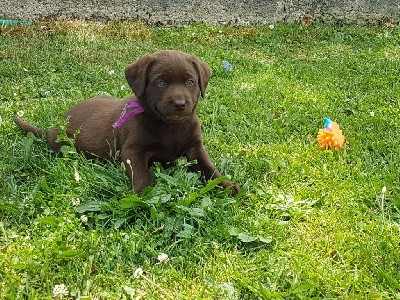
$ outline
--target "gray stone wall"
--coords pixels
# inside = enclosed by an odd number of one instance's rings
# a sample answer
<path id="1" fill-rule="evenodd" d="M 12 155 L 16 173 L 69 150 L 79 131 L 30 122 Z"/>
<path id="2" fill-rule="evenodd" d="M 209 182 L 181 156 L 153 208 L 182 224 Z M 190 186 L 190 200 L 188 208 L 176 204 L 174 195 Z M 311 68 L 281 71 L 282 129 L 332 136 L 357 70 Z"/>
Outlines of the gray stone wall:
<path id="1" fill-rule="evenodd" d="M 281 0 L 247 0 L 243 1 L 227 0 L 195 0 L 191 1 L 179 0 L 70 0 L 63 1 L 51 0 L 1 0 L 0 5 L 0 19 L 22 19 L 27 20 L 50 19 L 79 19 L 104 21 L 109 20 L 139 20 L 152 24 L 187 24 L 191 22 L 207 22 L 217 24 L 269 24 L 277 22 L 298 22 L 307 14 L 311 15 L 317 20 L 329 22 L 352 23 L 400 23 L 400 0 L 355 0 L 351 1 L 341 0 Z"/>

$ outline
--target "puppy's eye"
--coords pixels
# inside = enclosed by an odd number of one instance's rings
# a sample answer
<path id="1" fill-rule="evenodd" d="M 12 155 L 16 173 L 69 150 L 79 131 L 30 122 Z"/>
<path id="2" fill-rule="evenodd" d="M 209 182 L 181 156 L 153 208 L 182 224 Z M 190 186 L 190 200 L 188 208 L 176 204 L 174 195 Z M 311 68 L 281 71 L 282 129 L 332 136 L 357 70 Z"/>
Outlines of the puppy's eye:
<path id="1" fill-rule="evenodd" d="M 194 79 L 189 79 L 186 81 L 186 85 L 189 86 L 193 86 L 195 83 Z"/>
<path id="2" fill-rule="evenodd" d="M 163 80 L 160 80 L 156 81 L 156 86 L 160 88 L 162 88 L 166 86 L 168 84 Z"/>

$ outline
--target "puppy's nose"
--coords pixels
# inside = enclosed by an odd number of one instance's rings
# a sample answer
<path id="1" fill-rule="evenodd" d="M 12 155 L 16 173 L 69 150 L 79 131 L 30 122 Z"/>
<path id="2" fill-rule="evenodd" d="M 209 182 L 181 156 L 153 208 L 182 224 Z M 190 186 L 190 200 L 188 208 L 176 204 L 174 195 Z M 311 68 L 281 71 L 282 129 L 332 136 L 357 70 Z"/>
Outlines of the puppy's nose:
<path id="1" fill-rule="evenodd" d="M 186 107 L 186 101 L 184 100 L 175 100 L 173 103 L 173 105 L 175 109 L 180 111 L 185 109 Z"/>

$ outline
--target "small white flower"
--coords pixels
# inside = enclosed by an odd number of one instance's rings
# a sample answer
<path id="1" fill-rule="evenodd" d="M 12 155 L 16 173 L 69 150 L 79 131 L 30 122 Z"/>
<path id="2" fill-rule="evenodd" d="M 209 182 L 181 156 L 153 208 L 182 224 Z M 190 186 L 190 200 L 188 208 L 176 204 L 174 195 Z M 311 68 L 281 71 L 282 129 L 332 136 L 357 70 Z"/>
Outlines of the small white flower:
<path id="1" fill-rule="evenodd" d="M 271 30 L 274 29 L 274 24 L 270 24 L 269 27 Z"/>
<path id="2" fill-rule="evenodd" d="M 77 183 L 78 182 L 82 179 L 81 178 L 80 175 L 76 169 L 74 173 L 74 177 Z"/>
<path id="3" fill-rule="evenodd" d="M 128 165 L 131 165 L 131 163 L 130 159 L 127 159 L 126 161 Z"/>
<path id="4" fill-rule="evenodd" d="M 123 90 L 127 89 L 126 88 L 125 84 L 124 86 L 123 84 L 120 89 Z"/>
<path id="5" fill-rule="evenodd" d="M 384 196 L 386 194 L 387 190 L 386 186 L 383 186 L 382 190 L 381 191 L 382 196 Z"/>
<path id="6" fill-rule="evenodd" d="M 116 72 L 112 69 L 108 71 L 108 74 L 111 76 L 113 76 L 115 73 Z"/>
<path id="7" fill-rule="evenodd" d="M 72 198 L 71 201 L 73 206 L 77 206 L 80 205 L 80 199 L 78 198 Z"/>
<path id="8" fill-rule="evenodd" d="M 242 83 L 240 87 L 240 89 L 254 90 L 252 89 L 256 88 L 256 85 L 254 84 L 246 83 Z"/>
<path id="9" fill-rule="evenodd" d="M 17 96 L 17 93 L 14 92 L 13 95 L 16 96 Z"/>
<path id="10" fill-rule="evenodd" d="M 53 289 L 53 296 L 54 298 L 58 298 L 62 299 L 63 296 L 68 296 L 69 293 L 67 287 L 63 284 L 58 284 L 60 285 L 55 285 Z"/>
<path id="11" fill-rule="evenodd" d="M 88 217 L 86 215 L 82 215 L 80 218 L 80 219 L 83 223 L 87 223 L 88 221 Z"/>
<path id="12" fill-rule="evenodd" d="M 136 278 L 140 278 L 143 274 L 143 270 L 142 268 L 138 268 L 134 271 L 133 276 Z"/>
<path id="13" fill-rule="evenodd" d="M 20 118 L 21 117 L 24 115 L 24 111 L 21 110 L 17 112 L 17 114 Z"/>
<path id="14" fill-rule="evenodd" d="M 371 117 L 374 117 L 375 116 L 375 112 L 373 111 L 371 111 L 370 114 Z"/>
<path id="15" fill-rule="evenodd" d="M 158 256 L 159 264 L 167 264 L 169 261 L 169 257 L 168 255 L 164 253 L 160 253 Z"/>

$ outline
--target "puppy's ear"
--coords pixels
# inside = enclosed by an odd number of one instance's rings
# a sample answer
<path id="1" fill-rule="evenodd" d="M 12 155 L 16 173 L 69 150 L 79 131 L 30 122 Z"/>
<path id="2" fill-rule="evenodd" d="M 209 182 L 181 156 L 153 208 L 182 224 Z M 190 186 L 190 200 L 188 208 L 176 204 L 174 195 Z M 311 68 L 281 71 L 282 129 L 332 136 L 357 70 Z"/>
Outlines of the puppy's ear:
<path id="1" fill-rule="evenodd" d="M 193 57 L 193 64 L 198 74 L 199 78 L 199 87 L 201 92 L 201 96 L 204 97 L 206 88 L 208 84 L 211 74 L 211 70 L 208 64 L 200 60 L 196 57 Z"/>
<path id="2" fill-rule="evenodd" d="M 153 62 L 153 58 L 149 55 L 145 55 L 140 58 L 132 64 L 127 66 L 125 70 L 125 77 L 129 85 L 135 94 L 138 99 L 141 99 L 145 92 L 147 81 L 147 76 L 149 69 Z"/>

